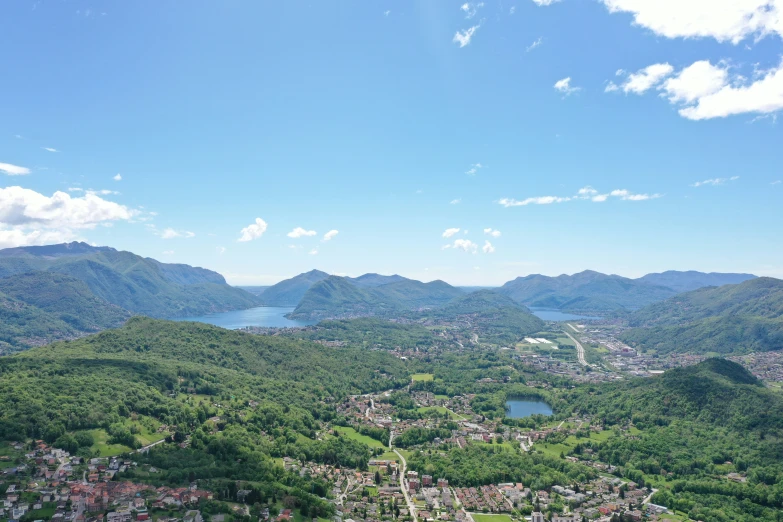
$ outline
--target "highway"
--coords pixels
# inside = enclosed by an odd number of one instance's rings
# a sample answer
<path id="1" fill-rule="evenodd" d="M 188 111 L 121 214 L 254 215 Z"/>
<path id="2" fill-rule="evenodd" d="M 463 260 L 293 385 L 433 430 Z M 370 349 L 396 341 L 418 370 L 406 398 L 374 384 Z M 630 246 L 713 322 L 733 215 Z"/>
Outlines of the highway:
<path id="1" fill-rule="evenodd" d="M 583 347 L 569 332 L 565 332 L 568 337 L 574 342 L 576 346 L 578 359 L 579 363 L 585 366 L 590 366 L 586 361 L 585 356 L 585 352 Z M 567 326 L 571 326 L 570 324 Z"/>

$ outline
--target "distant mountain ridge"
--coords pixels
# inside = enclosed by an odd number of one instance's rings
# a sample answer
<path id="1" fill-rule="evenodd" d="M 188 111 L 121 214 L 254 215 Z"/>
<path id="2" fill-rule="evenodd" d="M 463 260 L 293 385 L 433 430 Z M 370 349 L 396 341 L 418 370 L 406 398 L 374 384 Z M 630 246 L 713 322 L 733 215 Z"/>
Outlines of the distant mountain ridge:
<path id="1" fill-rule="evenodd" d="M 758 277 L 752 274 L 734 273 L 707 273 L 695 271 L 666 271 L 661 273 L 651 273 L 637 279 L 637 281 L 642 281 L 650 284 L 668 287 L 679 293 L 695 290 L 699 288 L 711 286 L 722 286 L 728 284 L 737 284 Z"/>
<path id="2" fill-rule="evenodd" d="M 108 247 L 94 247 L 84 243 L 70 243 L 37 247 L 23 247 L 0 250 L 0 277 L 10 277 L 31 272 L 53 272 L 68 275 L 83 282 L 95 296 L 135 314 L 142 314 L 160 318 L 183 317 L 252 307 L 259 303 L 256 297 L 240 289 L 229 286 L 221 275 L 213 271 L 182 264 L 168 264 Z"/>
<path id="3" fill-rule="evenodd" d="M 354 279 L 336 276 L 330 276 L 312 285 L 305 293 L 295 309 L 289 316 L 293 318 L 308 319 L 339 318 L 396 314 L 410 310 L 426 307 L 441 306 L 457 296 L 464 295 L 462 291 L 442 281 L 435 281 L 428 283 L 390 276 L 393 281 L 385 284 L 377 284 L 379 276 L 371 273 L 368 278 L 363 279 L 366 284 L 357 284 Z M 368 279 L 372 281 L 372 285 L 366 285 Z"/>
<path id="4" fill-rule="evenodd" d="M 628 321 L 632 328 L 621 335 L 623 341 L 636 348 L 664 353 L 682 352 L 731 354 L 783 349 L 783 281 L 766 276 L 747 280 L 739 284 L 703 288 L 677 295 L 664 301 L 652 304 L 631 314 Z"/>
<path id="5" fill-rule="evenodd" d="M 262 303 L 267 306 L 294 306 L 298 305 L 302 298 L 312 285 L 329 277 L 327 273 L 315 269 L 310 271 L 282 281 L 269 287 L 259 296 Z"/>

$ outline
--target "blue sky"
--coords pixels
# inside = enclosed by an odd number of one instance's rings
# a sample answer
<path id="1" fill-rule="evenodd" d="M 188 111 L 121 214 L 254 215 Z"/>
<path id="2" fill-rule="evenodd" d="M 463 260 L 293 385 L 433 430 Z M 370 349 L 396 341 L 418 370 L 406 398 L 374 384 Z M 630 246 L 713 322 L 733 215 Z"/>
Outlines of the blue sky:
<path id="1" fill-rule="evenodd" d="M 234 284 L 268 284 L 313 268 L 351 276 L 371 271 L 460 284 L 497 284 L 528 273 L 561 274 L 590 269 L 630 276 L 669 269 L 748 272 L 783 277 L 781 125 L 775 118 L 783 105 L 782 0 L 514 0 L 474 2 L 430 1 L 359 1 L 323 2 L 19 0 L 0 5 L 4 27 L 0 108 L 0 247 L 79 239 L 173 262 L 182 262 L 218 270 Z"/>

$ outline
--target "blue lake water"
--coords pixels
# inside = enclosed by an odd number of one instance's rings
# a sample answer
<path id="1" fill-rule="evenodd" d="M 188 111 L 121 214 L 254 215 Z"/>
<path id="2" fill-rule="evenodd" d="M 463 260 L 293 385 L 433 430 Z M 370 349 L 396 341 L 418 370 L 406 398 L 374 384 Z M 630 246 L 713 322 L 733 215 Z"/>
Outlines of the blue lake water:
<path id="1" fill-rule="evenodd" d="M 195 317 L 191 317 L 176 319 L 179 321 L 192 321 L 201 322 L 214 325 L 228 329 L 237 329 L 250 326 L 263 327 L 294 327 L 311 325 L 316 323 L 316 321 L 289 320 L 284 316 L 293 311 L 294 307 L 257 307 L 249 309 L 218 313 Z"/>
<path id="2" fill-rule="evenodd" d="M 600 317 L 595 317 L 579 315 L 561 312 L 557 310 L 531 309 L 531 312 L 536 316 L 543 320 L 552 321 L 565 321 L 588 320 L 597 320 L 602 318 Z"/>
<path id="3" fill-rule="evenodd" d="M 542 401 L 518 399 L 511 399 L 506 402 L 506 407 L 507 411 L 506 416 L 510 418 L 524 418 L 535 414 L 550 415 L 554 412 L 549 405 Z"/>

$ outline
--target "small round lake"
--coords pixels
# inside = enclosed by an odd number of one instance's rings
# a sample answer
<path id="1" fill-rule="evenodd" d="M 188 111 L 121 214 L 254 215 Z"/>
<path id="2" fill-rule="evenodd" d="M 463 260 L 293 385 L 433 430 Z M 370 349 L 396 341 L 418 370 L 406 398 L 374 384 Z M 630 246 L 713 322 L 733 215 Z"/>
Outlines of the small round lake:
<path id="1" fill-rule="evenodd" d="M 558 310 L 536 309 L 531 309 L 531 312 L 536 316 L 543 320 L 550 321 L 566 321 L 589 320 L 596 320 L 603 319 L 600 317 L 595 317 L 565 313 Z"/>
<path id="2" fill-rule="evenodd" d="M 546 415 L 549 416 L 554 412 L 549 405 L 543 401 L 523 399 L 509 399 L 506 403 L 507 417 L 512 418 L 524 418 L 536 414 Z"/>
<path id="3" fill-rule="evenodd" d="M 294 307 L 256 307 L 249 309 L 218 313 L 201 316 L 175 319 L 178 321 L 190 321 L 201 322 L 217 326 L 228 329 L 237 329 L 247 327 L 299 327 L 315 324 L 316 321 L 304 321 L 287 319 L 285 315 L 293 311 Z"/>

